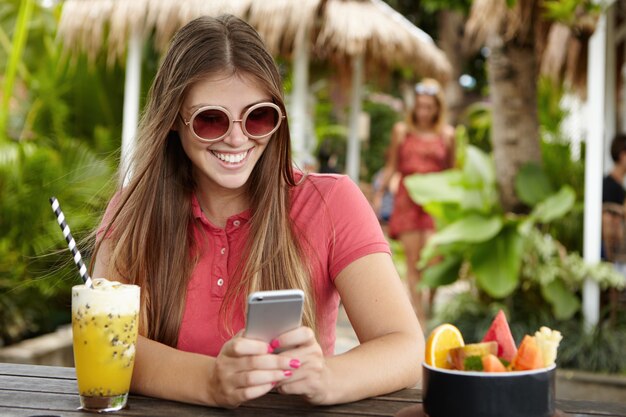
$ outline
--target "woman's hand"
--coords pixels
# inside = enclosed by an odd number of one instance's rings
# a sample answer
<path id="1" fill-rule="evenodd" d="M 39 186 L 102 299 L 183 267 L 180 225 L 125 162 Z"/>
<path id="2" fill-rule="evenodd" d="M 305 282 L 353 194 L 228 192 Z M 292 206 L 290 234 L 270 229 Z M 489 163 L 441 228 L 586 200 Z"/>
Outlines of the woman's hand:
<path id="1" fill-rule="evenodd" d="M 297 329 L 287 332 L 280 336 L 271 343 L 272 347 L 286 349 L 277 356 L 285 357 L 290 359 L 290 365 L 293 370 L 292 375 L 279 381 L 277 385 L 277 391 L 283 394 L 289 394 L 300 395 L 309 402 L 313 404 L 324 404 L 332 402 L 329 391 L 330 371 L 326 363 L 321 346 L 317 342 L 314 332 L 310 328 L 302 326 Z"/>
<path id="2" fill-rule="evenodd" d="M 242 331 L 232 339 L 225 343 L 216 359 L 210 383 L 213 401 L 216 405 L 229 408 L 235 408 L 243 402 L 262 396 L 267 393 L 278 383 L 290 379 L 294 358 L 287 354 L 279 355 L 272 354 L 273 347 L 263 342 L 242 337 Z"/>

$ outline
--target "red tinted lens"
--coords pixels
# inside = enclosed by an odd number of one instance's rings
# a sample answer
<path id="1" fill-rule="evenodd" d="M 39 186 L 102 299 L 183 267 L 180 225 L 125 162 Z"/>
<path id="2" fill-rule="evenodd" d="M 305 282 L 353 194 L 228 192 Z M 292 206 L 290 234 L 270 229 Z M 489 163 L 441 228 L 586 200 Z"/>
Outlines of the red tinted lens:
<path id="1" fill-rule="evenodd" d="M 245 122 L 245 128 L 248 133 L 253 136 L 264 136 L 270 133 L 277 125 L 279 121 L 279 113 L 274 107 L 268 106 L 261 106 L 251 111 L 247 116 Z"/>
<path id="2" fill-rule="evenodd" d="M 227 114 L 218 109 L 208 109 L 196 115 L 193 121 L 193 129 L 196 135 L 204 139 L 210 140 L 219 138 L 227 132 L 230 124 Z"/>

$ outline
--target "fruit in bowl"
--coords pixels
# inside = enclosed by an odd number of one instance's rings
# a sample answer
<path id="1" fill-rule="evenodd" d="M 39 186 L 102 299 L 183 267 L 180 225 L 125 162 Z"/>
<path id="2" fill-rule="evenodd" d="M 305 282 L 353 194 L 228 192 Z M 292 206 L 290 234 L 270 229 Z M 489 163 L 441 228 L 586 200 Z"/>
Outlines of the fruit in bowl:
<path id="1" fill-rule="evenodd" d="M 558 346 L 562 337 L 559 332 L 543 327 L 533 335 L 526 335 L 518 347 L 515 343 L 504 314 L 501 310 L 496 316 L 481 342 L 466 344 L 460 331 L 452 324 L 444 324 L 434 329 L 427 340 L 425 360 L 423 366 L 423 392 L 424 410 L 431 417 L 550 417 L 554 414 L 556 359 Z"/>

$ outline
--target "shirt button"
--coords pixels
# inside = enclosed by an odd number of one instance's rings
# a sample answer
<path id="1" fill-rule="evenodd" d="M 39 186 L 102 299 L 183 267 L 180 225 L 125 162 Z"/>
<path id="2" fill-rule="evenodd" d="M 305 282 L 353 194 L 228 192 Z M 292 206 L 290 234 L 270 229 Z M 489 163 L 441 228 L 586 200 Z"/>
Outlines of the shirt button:
<path id="1" fill-rule="evenodd" d="M 222 247 L 224 248 L 221 248 L 220 252 L 223 256 L 225 254 L 226 248 Z"/>
<path id="2" fill-rule="evenodd" d="M 239 220 L 235 220 L 234 219 L 233 224 L 235 227 L 239 227 L 240 226 L 240 222 Z"/>
<path id="3" fill-rule="evenodd" d="M 219 278 L 217 281 L 217 285 L 221 287 L 222 285 L 223 287 L 224 282 L 222 278 Z"/>

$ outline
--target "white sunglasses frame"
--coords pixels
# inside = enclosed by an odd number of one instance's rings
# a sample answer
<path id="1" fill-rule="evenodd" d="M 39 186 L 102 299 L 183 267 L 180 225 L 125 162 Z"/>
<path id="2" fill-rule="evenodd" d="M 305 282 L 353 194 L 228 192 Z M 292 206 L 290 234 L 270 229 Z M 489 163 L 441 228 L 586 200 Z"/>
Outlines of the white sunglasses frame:
<path id="1" fill-rule="evenodd" d="M 210 105 L 201 107 L 194 112 L 188 122 L 181 114 L 180 116 L 183 122 L 191 131 L 195 138 L 204 143 L 211 143 L 220 141 L 230 134 L 235 123 L 238 122 L 241 124 L 242 130 L 248 138 L 256 140 L 264 138 L 271 135 L 276 132 L 282 123 L 282 120 L 286 118 L 279 106 L 271 102 L 262 102 L 254 105 L 247 109 L 241 117 L 241 119 L 234 119 L 231 113 L 224 107 L 216 105 Z M 212 139 L 207 139 L 200 136 L 196 133 L 193 127 L 193 122 L 196 116 L 207 110 L 220 110 L 226 114 L 229 120 L 229 126 L 226 132 L 222 136 Z M 276 110 L 278 114 L 278 120 L 276 126 L 269 132 L 260 136 L 250 134 L 247 130 L 244 122 L 252 111 L 253 111 L 261 107 L 270 107 Z"/>
<path id="2" fill-rule="evenodd" d="M 440 89 L 435 85 L 428 85 L 423 83 L 419 83 L 415 85 L 415 93 L 419 95 L 435 96 L 439 93 Z"/>

